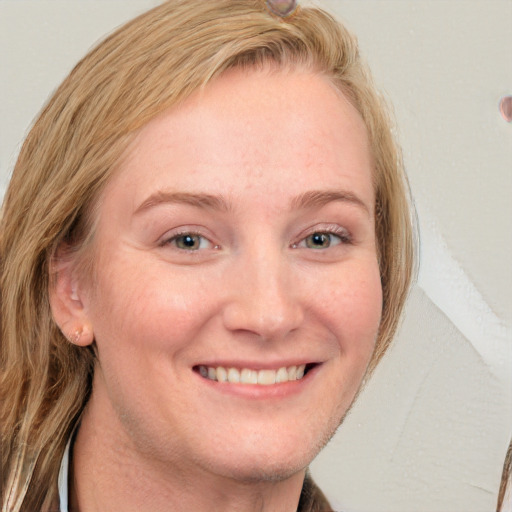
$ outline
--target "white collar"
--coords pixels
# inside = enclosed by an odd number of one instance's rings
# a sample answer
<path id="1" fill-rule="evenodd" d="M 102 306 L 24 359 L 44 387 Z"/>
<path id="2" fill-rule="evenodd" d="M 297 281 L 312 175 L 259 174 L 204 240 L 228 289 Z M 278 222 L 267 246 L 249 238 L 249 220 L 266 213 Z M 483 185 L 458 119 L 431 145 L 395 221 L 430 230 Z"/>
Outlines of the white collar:
<path id="1" fill-rule="evenodd" d="M 60 512 L 68 512 L 68 489 L 69 467 L 69 461 L 70 449 L 71 443 L 73 436 L 70 436 L 62 459 L 58 477 L 58 486 L 60 505 Z"/>

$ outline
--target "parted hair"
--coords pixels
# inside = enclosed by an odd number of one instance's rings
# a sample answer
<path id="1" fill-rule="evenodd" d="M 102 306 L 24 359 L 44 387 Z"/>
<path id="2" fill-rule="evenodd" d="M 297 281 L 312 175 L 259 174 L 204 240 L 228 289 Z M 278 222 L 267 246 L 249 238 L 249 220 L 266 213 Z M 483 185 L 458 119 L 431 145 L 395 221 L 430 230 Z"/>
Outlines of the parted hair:
<path id="1" fill-rule="evenodd" d="M 375 351 L 368 370 L 372 371 L 385 352 L 397 328 L 414 269 L 414 235 L 412 209 L 400 151 L 395 141 L 387 106 L 376 91 L 364 61 L 360 58 L 356 38 L 342 25 L 322 9 L 298 7 L 292 15 L 284 19 L 269 13 L 263 0 L 170 0 L 138 17 L 111 34 L 78 63 L 44 107 L 23 144 L 3 203 L 0 232 L 1 335 L 0 346 L 0 404 L 2 512 L 50 512 L 58 506 L 57 475 L 67 440 L 90 395 L 95 361 L 94 349 L 75 346 L 61 333 L 50 312 L 49 291 L 52 284 L 52 259 L 64 241 L 83 257 L 94 236 L 95 202 L 137 131 L 162 111 L 169 109 L 231 68 L 251 68 L 270 64 L 289 68 L 300 67 L 326 76 L 356 107 L 366 124 L 375 164 L 373 176 L 376 196 L 376 233 L 383 294 L 382 318 Z"/>

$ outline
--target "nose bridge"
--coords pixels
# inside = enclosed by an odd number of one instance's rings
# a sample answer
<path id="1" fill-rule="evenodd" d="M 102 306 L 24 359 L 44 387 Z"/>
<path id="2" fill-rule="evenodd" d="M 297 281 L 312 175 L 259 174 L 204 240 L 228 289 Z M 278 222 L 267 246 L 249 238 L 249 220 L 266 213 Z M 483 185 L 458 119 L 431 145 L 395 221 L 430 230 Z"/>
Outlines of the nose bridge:
<path id="1" fill-rule="evenodd" d="M 233 269 L 235 282 L 231 282 L 233 292 L 224 312 L 224 319 L 226 327 L 231 330 L 250 331 L 262 338 L 269 339 L 285 336 L 299 326 L 302 319 L 302 310 L 296 287 L 293 282 L 293 271 L 284 253 L 278 249 L 270 249 L 266 248 L 253 248 L 242 255 Z"/>

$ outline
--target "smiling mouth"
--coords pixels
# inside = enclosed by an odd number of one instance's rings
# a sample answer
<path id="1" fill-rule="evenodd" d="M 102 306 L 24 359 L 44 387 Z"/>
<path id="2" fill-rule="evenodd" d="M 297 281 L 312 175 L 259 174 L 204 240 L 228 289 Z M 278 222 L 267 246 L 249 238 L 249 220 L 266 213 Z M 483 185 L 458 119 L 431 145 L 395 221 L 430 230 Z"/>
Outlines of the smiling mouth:
<path id="1" fill-rule="evenodd" d="M 213 367 L 201 365 L 194 367 L 194 370 L 198 372 L 203 378 L 221 383 L 230 383 L 260 385 L 266 386 L 293 381 L 301 380 L 315 364 L 304 364 L 296 366 L 281 367 L 277 370 L 267 369 L 262 369 L 258 370 L 246 368 L 226 368 L 221 366 Z"/>

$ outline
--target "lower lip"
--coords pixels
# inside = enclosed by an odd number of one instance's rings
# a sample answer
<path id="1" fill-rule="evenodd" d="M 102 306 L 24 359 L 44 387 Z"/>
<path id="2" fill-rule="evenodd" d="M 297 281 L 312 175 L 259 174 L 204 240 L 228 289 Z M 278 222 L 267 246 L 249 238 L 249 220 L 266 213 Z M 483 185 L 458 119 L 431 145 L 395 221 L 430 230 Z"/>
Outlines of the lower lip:
<path id="1" fill-rule="evenodd" d="M 211 389 L 228 395 L 257 400 L 281 399 L 301 393 L 312 381 L 319 370 L 320 363 L 311 368 L 300 380 L 291 381 L 269 385 L 245 384 L 240 383 L 220 382 L 202 377 L 198 372 L 194 372 L 203 384 L 207 386 Z"/>

